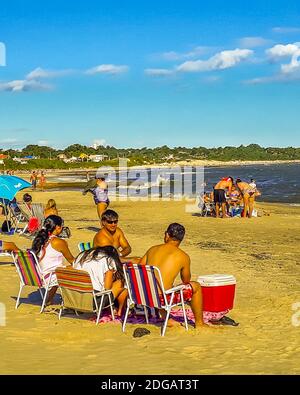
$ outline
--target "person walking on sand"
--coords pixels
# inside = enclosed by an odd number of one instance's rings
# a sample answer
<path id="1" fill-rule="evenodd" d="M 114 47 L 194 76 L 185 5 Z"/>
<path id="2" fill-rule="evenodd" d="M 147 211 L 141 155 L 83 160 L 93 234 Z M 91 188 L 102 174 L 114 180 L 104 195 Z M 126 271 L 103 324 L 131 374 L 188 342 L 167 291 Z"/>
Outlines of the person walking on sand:
<path id="1" fill-rule="evenodd" d="M 166 290 L 172 288 L 176 277 L 180 274 L 181 280 L 185 287 L 183 290 L 183 294 L 184 300 L 190 304 L 194 315 L 196 328 L 203 326 L 202 295 L 201 287 L 199 283 L 191 280 L 190 257 L 182 250 L 179 247 L 185 235 L 185 228 L 181 225 L 177 223 L 170 224 L 165 232 L 164 240 L 164 244 L 157 245 L 150 248 L 142 258 L 140 264 L 155 266 L 159 268 L 162 276 L 163 285 Z M 168 326 L 173 326 L 178 323 L 171 319 L 168 322 Z M 173 301 L 177 301 L 176 298 L 180 296 L 176 293 Z M 163 311 L 161 314 L 165 314 Z"/>
<path id="2" fill-rule="evenodd" d="M 91 192 L 93 196 L 97 209 L 97 213 L 100 220 L 101 220 L 102 215 L 109 205 L 110 202 L 108 196 L 108 186 L 103 175 L 96 175 L 95 179 L 93 180 L 88 181 L 82 193 L 83 193 L 84 196 L 87 192 Z"/>
<path id="3" fill-rule="evenodd" d="M 30 181 L 32 185 L 32 187 L 35 191 L 37 184 L 37 179 L 38 177 L 36 171 L 33 171 L 30 177 Z"/>
<path id="4" fill-rule="evenodd" d="M 236 178 L 236 183 L 237 187 L 241 193 L 243 198 L 244 206 L 242 216 L 244 219 L 247 215 L 250 219 L 252 217 L 253 209 L 254 209 L 254 205 L 256 190 L 256 186 L 254 187 L 238 178 L 237 180 Z"/>
<path id="5" fill-rule="evenodd" d="M 213 191 L 214 195 L 214 201 L 216 208 L 216 216 L 218 219 L 220 212 L 220 207 L 222 210 L 222 218 L 226 218 L 227 216 L 227 212 L 226 207 L 227 203 L 226 196 L 226 191 L 230 196 L 233 183 L 233 178 L 231 177 L 225 177 L 220 180 L 215 186 Z"/>
<path id="6" fill-rule="evenodd" d="M 45 174 L 42 170 L 41 172 L 40 178 L 39 182 L 40 180 L 40 185 L 41 191 L 45 191 L 44 190 L 46 183 L 46 179 Z"/>
<path id="7" fill-rule="evenodd" d="M 122 230 L 118 226 L 119 215 L 115 211 L 111 210 L 106 210 L 102 215 L 101 219 L 102 227 L 95 236 L 93 242 L 93 247 L 101 247 L 110 245 L 116 248 L 118 252 L 120 257 L 127 257 L 131 252 L 131 247 L 124 234 Z"/>

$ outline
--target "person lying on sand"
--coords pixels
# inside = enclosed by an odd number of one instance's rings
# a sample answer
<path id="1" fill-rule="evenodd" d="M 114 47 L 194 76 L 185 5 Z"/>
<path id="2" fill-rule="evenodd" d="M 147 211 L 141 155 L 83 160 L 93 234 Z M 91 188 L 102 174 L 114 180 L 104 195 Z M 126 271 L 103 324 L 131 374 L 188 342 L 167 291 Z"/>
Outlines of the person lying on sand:
<path id="1" fill-rule="evenodd" d="M 145 265 L 153 265 L 159 268 L 161 272 L 164 287 L 166 290 L 172 288 L 177 275 L 180 274 L 181 280 L 185 287 L 183 290 L 183 296 L 185 301 L 190 303 L 194 315 L 196 328 L 203 326 L 202 297 L 201 285 L 197 282 L 191 281 L 190 258 L 184 251 L 179 248 L 180 244 L 184 237 L 185 233 L 185 228 L 181 225 L 177 223 L 170 224 L 165 232 L 164 243 L 150 248 L 142 258 L 140 264 Z M 170 318 L 167 326 L 173 326 L 178 323 Z M 161 314 L 165 316 L 165 312 L 161 310 Z M 175 293 L 174 302 L 177 297 L 176 295 L 181 296 Z"/>
<path id="2" fill-rule="evenodd" d="M 6 242 L 2 240 L 0 240 L 0 253 L 3 252 L 8 252 L 12 251 L 15 252 L 19 251 L 19 249 L 16 245 L 15 243 L 11 242 Z"/>
<path id="3" fill-rule="evenodd" d="M 98 292 L 111 289 L 113 296 L 113 301 L 116 300 L 118 304 L 118 308 L 115 314 L 120 317 L 128 294 L 127 290 L 124 289 L 124 278 L 123 267 L 118 255 L 117 250 L 111 246 L 106 246 L 104 247 L 98 247 L 82 252 L 76 259 L 73 266 L 76 269 L 87 271 L 90 275 L 94 290 Z M 108 295 L 105 295 L 102 308 L 109 306 L 109 300 Z M 98 304 L 101 303 L 97 299 Z"/>
<path id="4" fill-rule="evenodd" d="M 95 236 L 93 242 L 93 247 L 112 246 L 116 248 L 118 252 L 120 257 L 126 257 L 130 254 L 132 249 L 123 232 L 118 226 L 118 222 L 119 218 L 118 214 L 114 211 L 109 209 L 104 212 L 101 217 L 102 227 Z"/>

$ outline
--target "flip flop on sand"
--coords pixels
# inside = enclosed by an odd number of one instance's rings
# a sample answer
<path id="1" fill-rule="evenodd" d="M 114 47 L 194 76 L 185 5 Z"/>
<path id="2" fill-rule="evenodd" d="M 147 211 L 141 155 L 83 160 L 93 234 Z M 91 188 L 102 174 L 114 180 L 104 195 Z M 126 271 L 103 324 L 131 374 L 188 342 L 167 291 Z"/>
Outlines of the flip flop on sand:
<path id="1" fill-rule="evenodd" d="M 239 324 L 229 317 L 225 316 L 224 315 L 221 319 L 217 320 L 212 320 L 208 322 L 212 324 L 215 325 L 225 325 L 238 326 Z"/>
<path id="2" fill-rule="evenodd" d="M 150 334 L 150 331 L 148 329 L 144 328 L 136 328 L 133 333 L 133 337 L 141 337 L 145 335 Z"/>

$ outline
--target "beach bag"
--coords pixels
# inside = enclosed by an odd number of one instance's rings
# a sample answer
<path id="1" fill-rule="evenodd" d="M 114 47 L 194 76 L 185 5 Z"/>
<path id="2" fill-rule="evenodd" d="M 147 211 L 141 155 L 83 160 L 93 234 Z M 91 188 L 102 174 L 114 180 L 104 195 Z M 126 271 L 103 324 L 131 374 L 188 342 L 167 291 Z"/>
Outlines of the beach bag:
<path id="1" fill-rule="evenodd" d="M 29 219 L 28 224 L 27 230 L 31 233 L 35 233 L 39 228 L 39 221 L 37 217 L 33 217 Z"/>

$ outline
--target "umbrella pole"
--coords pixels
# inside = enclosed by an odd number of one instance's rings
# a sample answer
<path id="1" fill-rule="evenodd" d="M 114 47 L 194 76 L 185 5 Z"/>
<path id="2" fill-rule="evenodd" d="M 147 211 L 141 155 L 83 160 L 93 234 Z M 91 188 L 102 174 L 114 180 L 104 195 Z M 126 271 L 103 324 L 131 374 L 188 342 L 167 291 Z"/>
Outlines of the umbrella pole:
<path id="1" fill-rule="evenodd" d="M 8 233 L 10 233 L 11 229 L 9 224 L 9 220 L 7 208 L 4 202 L 4 200 L 2 197 L 2 203 L 5 215 L 7 225 L 8 229 Z"/>

